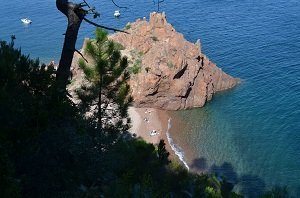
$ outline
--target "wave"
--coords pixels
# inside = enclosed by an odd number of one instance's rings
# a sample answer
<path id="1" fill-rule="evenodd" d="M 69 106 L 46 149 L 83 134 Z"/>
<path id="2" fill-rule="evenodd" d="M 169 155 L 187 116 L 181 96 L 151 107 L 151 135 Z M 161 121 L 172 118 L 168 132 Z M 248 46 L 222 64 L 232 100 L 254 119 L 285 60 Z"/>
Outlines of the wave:
<path id="1" fill-rule="evenodd" d="M 185 162 L 185 157 L 183 149 L 179 146 L 174 143 L 172 138 L 170 136 L 169 131 L 171 127 L 171 118 L 169 118 L 168 123 L 168 128 L 166 133 L 168 142 L 171 148 L 178 157 L 179 159 L 184 165 L 187 169 L 188 171 L 189 169 L 189 167 L 186 161 Z"/>

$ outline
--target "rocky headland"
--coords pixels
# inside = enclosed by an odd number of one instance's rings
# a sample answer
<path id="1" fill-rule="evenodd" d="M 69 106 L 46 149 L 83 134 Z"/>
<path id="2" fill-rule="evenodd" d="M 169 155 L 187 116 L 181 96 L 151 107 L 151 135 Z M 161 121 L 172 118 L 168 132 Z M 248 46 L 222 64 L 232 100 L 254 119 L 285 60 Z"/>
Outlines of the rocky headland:
<path id="1" fill-rule="evenodd" d="M 195 43 L 188 42 L 182 34 L 178 33 L 167 21 L 164 13 L 151 13 L 149 22 L 145 19 L 139 19 L 133 23 L 128 23 L 125 28 L 129 34 L 119 33 L 112 34 L 109 38 L 123 45 L 122 55 L 127 56 L 130 64 L 128 70 L 131 74 L 129 82 L 131 89 L 135 107 L 140 107 L 155 108 L 167 110 L 171 110 L 188 109 L 196 107 L 201 107 L 208 101 L 212 99 L 214 93 L 234 87 L 240 81 L 236 78 L 234 78 L 224 72 L 219 68 L 206 56 L 201 52 L 201 44 L 199 40 Z M 74 77 L 80 79 L 80 70 L 78 66 L 78 54 L 73 59 Z M 81 52 L 85 55 L 84 50 Z"/>

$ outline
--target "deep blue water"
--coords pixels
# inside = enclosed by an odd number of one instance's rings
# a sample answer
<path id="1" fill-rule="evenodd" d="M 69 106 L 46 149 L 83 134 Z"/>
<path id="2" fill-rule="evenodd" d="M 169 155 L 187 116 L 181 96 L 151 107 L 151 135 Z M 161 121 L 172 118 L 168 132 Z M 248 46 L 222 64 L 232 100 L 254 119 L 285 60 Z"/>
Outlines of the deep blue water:
<path id="1" fill-rule="evenodd" d="M 245 0 L 241 1 L 227 0 L 193 0 L 167 1 L 161 7 L 166 13 L 169 22 L 190 41 L 194 42 L 199 38 L 201 39 L 203 52 L 220 67 L 228 73 L 242 79 L 242 84 L 230 91 L 219 93 L 204 108 L 174 113 L 185 120 L 189 127 L 174 139 L 177 144 L 189 150 L 190 154 L 186 156 L 190 166 L 218 171 L 238 183 L 236 190 L 244 192 L 251 197 L 256 197 L 256 193 L 269 188 L 274 185 L 286 185 L 291 193 L 295 196 L 300 197 L 300 51 L 300 0 Z M 64 16 L 57 11 L 54 0 L 35 1 L 29 0 L 13 0 L 1 2 L 0 10 L 0 40 L 9 40 L 11 33 L 17 36 L 16 45 L 22 47 L 23 52 L 30 53 L 32 57 L 37 57 L 46 62 L 53 59 L 58 61 L 62 45 L 66 22 Z M 96 21 L 102 24 L 120 28 L 125 26 L 128 21 L 134 21 L 137 17 L 149 16 L 149 12 L 156 9 L 151 0 L 143 1 L 118 1 L 122 5 L 127 5 L 129 9 L 120 11 L 122 15 L 120 19 L 113 19 L 113 13 L 116 8 L 108 1 L 99 1 L 93 0 L 94 4 L 101 13 L 101 18 Z M 83 38 L 92 36 L 95 28 L 83 23 L 78 40 L 78 49 L 82 44 Z M 30 17 L 33 21 L 32 25 L 26 27 L 19 22 L 21 17 Z"/>

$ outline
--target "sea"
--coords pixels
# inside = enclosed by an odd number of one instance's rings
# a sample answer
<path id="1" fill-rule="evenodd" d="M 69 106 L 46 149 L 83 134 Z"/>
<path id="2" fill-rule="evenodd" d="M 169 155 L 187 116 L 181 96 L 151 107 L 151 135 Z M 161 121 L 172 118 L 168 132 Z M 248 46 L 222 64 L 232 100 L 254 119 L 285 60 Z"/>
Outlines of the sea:
<path id="1" fill-rule="evenodd" d="M 241 83 L 233 89 L 216 94 L 203 108 L 176 112 L 170 112 L 173 118 L 169 120 L 168 138 L 186 166 L 191 170 L 203 172 L 215 172 L 218 177 L 223 177 L 236 184 L 234 189 L 244 194 L 248 197 L 258 197 L 260 193 L 275 186 L 286 186 L 291 196 L 300 198 L 300 0 L 184 0 L 178 1 L 166 0 L 160 4 L 160 10 L 166 13 L 168 21 L 191 42 L 201 39 L 202 51 L 224 71 L 233 76 L 241 79 Z M 59 61 L 67 20 L 57 9 L 54 0 L 34 1 L 30 0 L 1 1 L 0 12 L 0 40 L 9 41 L 11 35 L 16 35 L 15 46 L 21 48 L 23 53 L 28 54 L 33 58 L 39 58 L 42 62 Z M 100 17 L 94 21 L 108 27 L 122 28 L 130 21 L 134 21 L 138 18 L 149 17 L 149 13 L 157 10 L 157 0 L 119 0 L 114 2 L 126 8 L 118 8 L 110 1 L 89 0 L 89 1 L 100 13 Z M 93 37 L 95 28 L 83 22 L 78 38 L 77 46 L 80 50 L 84 37 Z M 23 25 L 19 19 L 29 17 L 34 22 L 30 25 Z M 175 129 L 176 123 L 171 121 L 176 120 L 182 120 L 181 130 Z M 114 10 L 120 10 L 121 18 L 113 18 Z"/>

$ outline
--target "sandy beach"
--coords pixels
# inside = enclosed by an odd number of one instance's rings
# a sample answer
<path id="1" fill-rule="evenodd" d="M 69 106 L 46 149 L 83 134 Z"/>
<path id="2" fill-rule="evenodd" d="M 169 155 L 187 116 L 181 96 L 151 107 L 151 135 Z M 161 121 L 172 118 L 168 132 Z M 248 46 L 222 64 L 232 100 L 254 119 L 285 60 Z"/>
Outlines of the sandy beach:
<path id="1" fill-rule="evenodd" d="M 151 108 L 140 108 L 130 107 L 128 111 L 130 117 L 132 121 L 132 127 L 129 132 L 136 134 L 137 137 L 141 137 L 142 138 L 147 142 L 155 144 L 159 143 L 160 139 L 164 139 L 166 144 L 167 144 L 166 134 L 168 127 L 168 121 L 169 117 L 166 111 L 159 110 Z"/>
<path id="2" fill-rule="evenodd" d="M 156 144 L 158 144 L 160 140 L 161 139 L 165 140 L 166 148 L 170 154 L 169 159 L 177 161 L 181 163 L 183 162 L 181 158 L 182 154 L 175 150 L 175 149 L 171 147 L 170 143 L 167 137 L 168 127 L 168 121 L 171 117 L 171 115 L 166 111 L 150 108 L 140 108 L 130 107 L 128 111 L 130 117 L 132 121 L 132 127 L 129 131 L 132 133 L 136 134 L 137 137 L 139 137 L 143 138 L 146 142 Z M 151 131 L 153 131 L 154 129 L 157 133 L 155 135 L 151 135 Z"/>

